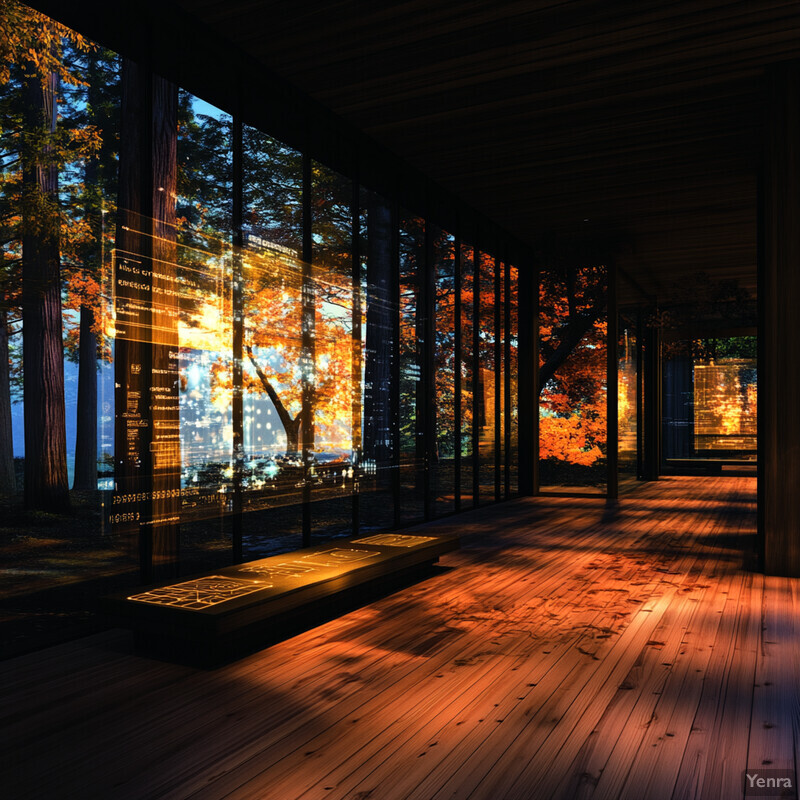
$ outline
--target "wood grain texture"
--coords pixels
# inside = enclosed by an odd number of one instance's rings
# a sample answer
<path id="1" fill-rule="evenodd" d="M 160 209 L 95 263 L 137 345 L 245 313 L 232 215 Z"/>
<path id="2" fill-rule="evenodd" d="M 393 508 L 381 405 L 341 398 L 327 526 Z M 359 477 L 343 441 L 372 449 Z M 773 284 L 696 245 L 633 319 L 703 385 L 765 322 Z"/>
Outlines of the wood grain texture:
<path id="1" fill-rule="evenodd" d="M 430 578 L 225 667 L 204 671 L 135 656 L 126 633 L 111 631 L 2 663 L 0 673 L 5 696 L 0 707 L 0 750 L 9 797 L 113 797 L 120 800 L 380 798 L 384 800 L 471 798 L 739 798 L 744 768 L 796 768 L 795 734 L 800 728 L 797 613 L 800 597 L 791 578 L 763 577 L 752 571 L 755 524 L 755 479 L 748 477 L 673 478 L 640 487 L 611 508 L 598 499 L 528 497 L 415 529 L 459 532 L 464 549 L 442 558 L 444 569 Z"/>

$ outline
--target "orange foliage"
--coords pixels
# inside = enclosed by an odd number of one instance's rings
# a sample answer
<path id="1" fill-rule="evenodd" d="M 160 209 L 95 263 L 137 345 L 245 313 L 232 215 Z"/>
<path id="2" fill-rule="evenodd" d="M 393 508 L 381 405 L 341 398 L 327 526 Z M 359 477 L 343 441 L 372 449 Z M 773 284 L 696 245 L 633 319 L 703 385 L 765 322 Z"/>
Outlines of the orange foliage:
<path id="1" fill-rule="evenodd" d="M 581 331 L 581 338 L 540 391 L 540 459 L 551 459 L 584 466 L 591 466 L 603 458 L 607 437 L 606 410 L 606 324 L 604 314 L 605 268 L 578 268 L 569 275 L 562 271 L 544 271 L 540 284 L 540 370 L 549 359 L 556 359 L 558 348 L 577 329 Z M 571 282 L 572 297 L 568 287 Z"/>

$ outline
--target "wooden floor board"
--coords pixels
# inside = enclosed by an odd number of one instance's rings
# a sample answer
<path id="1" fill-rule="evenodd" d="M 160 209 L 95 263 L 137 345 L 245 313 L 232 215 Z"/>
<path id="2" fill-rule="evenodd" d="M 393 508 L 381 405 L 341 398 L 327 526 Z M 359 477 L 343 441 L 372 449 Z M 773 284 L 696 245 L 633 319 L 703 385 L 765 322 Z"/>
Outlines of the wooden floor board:
<path id="1" fill-rule="evenodd" d="M 755 479 L 747 477 L 691 478 L 670 477 L 628 493 L 617 503 L 567 497 L 527 498 L 478 510 L 427 525 L 461 533 L 463 549 L 442 559 L 442 569 L 429 578 L 227 666 L 203 671 L 134 654 L 128 635 L 114 630 L 0 663 L 0 748 L 5 796 L 155 800 L 290 800 L 347 799 L 422 800 L 469 797 L 473 800 L 589 799 L 706 800 L 741 797 L 744 769 L 797 769 L 800 734 L 800 590 L 795 580 L 764 577 L 752 571 L 755 524 Z"/>

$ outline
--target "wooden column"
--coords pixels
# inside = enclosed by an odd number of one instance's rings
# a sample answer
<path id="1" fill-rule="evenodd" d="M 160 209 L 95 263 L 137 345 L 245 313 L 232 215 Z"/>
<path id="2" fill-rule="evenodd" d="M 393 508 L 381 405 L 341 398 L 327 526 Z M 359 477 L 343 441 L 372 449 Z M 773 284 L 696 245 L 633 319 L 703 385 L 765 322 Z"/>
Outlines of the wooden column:
<path id="1" fill-rule="evenodd" d="M 800 306 L 800 61 L 776 66 L 767 76 L 764 167 L 761 188 L 761 231 L 759 277 L 759 388 L 758 399 L 759 527 L 764 569 L 767 574 L 799 577 L 800 573 L 800 418 L 800 337 L 797 319 Z"/>

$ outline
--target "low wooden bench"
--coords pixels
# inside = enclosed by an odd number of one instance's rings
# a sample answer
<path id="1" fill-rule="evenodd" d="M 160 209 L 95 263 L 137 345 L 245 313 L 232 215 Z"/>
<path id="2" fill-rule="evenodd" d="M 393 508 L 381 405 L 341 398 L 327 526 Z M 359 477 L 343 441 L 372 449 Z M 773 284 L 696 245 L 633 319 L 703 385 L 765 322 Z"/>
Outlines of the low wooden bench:
<path id="1" fill-rule="evenodd" d="M 717 475 L 727 474 L 732 475 L 748 475 L 757 473 L 757 462 L 738 459 L 730 459 L 705 457 L 707 458 L 669 458 L 665 460 L 665 470 L 677 474 L 694 474 Z"/>
<path id="2" fill-rule="evenodd" d="M 103 600 L 105 610 L 117 625 L 133 629 L 139 647 L 198 662 L 214 662 L 235 657 L 243 651 L 262 647 L 346 608 L 419 575 L 443 554 L 458 548 L 457 536 L 381 533 L 331 541 L 317 546 L 223 568 L 207 574 L 109 596 Z"/>

